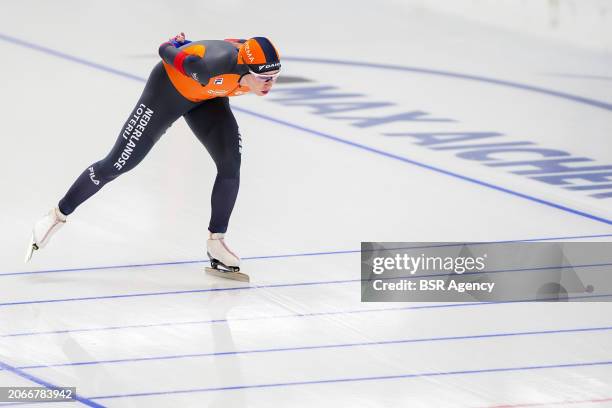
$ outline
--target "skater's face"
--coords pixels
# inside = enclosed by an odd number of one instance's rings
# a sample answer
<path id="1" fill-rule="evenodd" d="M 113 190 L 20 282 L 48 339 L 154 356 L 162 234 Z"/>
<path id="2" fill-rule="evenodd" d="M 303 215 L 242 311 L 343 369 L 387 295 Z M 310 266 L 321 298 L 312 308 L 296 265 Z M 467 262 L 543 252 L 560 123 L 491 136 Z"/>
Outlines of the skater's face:
<path id="1" fill-rule="evenodd" d="M 251 71 L 251 72 L 243 77 L 245 80 L 246 84 L 255 94 L 259 96 L 263 96 L 267 95 L 275 82 L 279 74 L 279 69 L 274 71 L 267 72 L 264 74 L 257 74 Z"/>

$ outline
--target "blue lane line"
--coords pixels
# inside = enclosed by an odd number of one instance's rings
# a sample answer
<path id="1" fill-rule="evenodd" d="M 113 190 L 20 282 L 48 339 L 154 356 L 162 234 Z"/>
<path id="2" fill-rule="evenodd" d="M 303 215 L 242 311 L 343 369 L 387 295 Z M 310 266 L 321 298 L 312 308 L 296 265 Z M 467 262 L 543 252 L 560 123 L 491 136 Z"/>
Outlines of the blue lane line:
<path id="1" fill-rule="evenodd" d="M 225 390 L 247 388 L 257 388 L 337 382 L 380 380 L 386 379 L 467 374 L 509 371 L 543 369 L 548 368 L 579 367 L 612 364 L 612 362 L 594 362 L 590 363 L 564 364 L 551 366 L 537 366 L 442 372 L 433 373 L 407 374 L 396 376 L 372 377 L 337 379 L 287 383 L 251 385 L 190 390 L 185 390 L 151 393 L 131 394 L 95 397 L 91 399 L 104 399 L 137 396 Z M 519 193 L 452 173 L 371 148 L 308 129 L 251 112 L 241 108 L 241 111 L 286 125 L 340 142 L 404 161 L 446 174 L 525 198 L 609 224 L 612 223 L 608 220 L 574 210 Z M 404 67 L 387 66 L 386 69 L 396 69 L 475 80 L 513 87 L 531 91 L 539 92 L 606 109 L 612 111 L 612 105 L 590 99 L 510 82 L 478 77 L 431 70 L 427 70 Z M 51 49 L 23 41 L 19 39 L 0 34 L 0 39 L 55 56 L 117 75 L 143 82 L 145 79 L 129 73 L 118 70 Z M 24 372 L 19 373 L 16 369 L 4 363 L 0 362 L 1 367 L 46 387 L 53 386 Z M 378 68 L 385 68 L 380 64 L 370 64 L 335 61 L 336 64 L 368 66 Z M 78 400 L 88 406 L 100 407 L 102 406 L 79 396 Z M 318 62 L 333 63 L 329 60 L 319 60 Z M 313 60 L 301 59 L 305 62 L 315 62 Z"/>
<path id="2" fill-rule="evenodd" d="M 202 259 L 198 260 L 170 261 L 165 262 L 102 266 L 44 270 L 17 272 L 8 272 L 0 273 L 0 278 L 4 276 L 29 275 L 54 273 L 75 272 L 92 271 L 114 269 L 133 268 L 163 266 L 202 263 L 208 263 L 209 259 Z M 455 245 L 461 245 L 468 244 L 472 245 L 485 244 L 497 244 L 521 242 L 553 241 L 558 240 L 581 239 L 612 237 L 612 234 L 598 234 L 594 235 L 588 235 L 536 238 L 517 240 L 508 240 L 484 242 L 476 242 L 460 243 Z M 255 256 L 240 258 L 244 260 L 276 259 L 281 258 L 302 257 L 346 254 L 359 253 L 361 250 L 338 250 L 336 251 L 329 251 L 302 253 L 271 255 Z M 442 246 L 453 246 L 453 244 L 442 244 L 444 245 L 405 247 L 410 249 L 423 248 L 428 248 Z"/>
<path id="3" fill-rule="evenodd" d="M 612 220 L 601 217 L 509 189 L 420 162 L 404 157 L 335 136 L 277 119 L 242 108 L 234 107 L 235 110 L 307 133 L 396 160 L 423 168 L 485 187 L 509 194 L 570 213 L 607 224 L 612 226 Z M 463 79 L 478 80 L 482 82 L 513 87 L 520 89 L 542 93 L 610 110 L 612 105 L 603 102 L 564 93 L 512 82 L 487 78 L 441 71 L 377 64 L 359 63 L 344 61 L 292 57 L 283 57 L 288 60 L 346 65 L 355 65 L 374 68 L 383 68 L 448 76 Z M 0 39 L 15 44 L 74 62 L 93 68 L 142 82 L 146 79 L 110 67 L 99 64 L 31 43 L 0 33 Z"/>
<path id="4" fill-rule="evenodd" d="M 71 366 L 84 366 L 104 364 L 127 363 L 149 361 L 184 359 L 206 357 L 215 357 L 250 354 L 272 353 L 310 350 L 333 349 L 357 347 L 378 346 L 415 343 L 425 343 L 464 340 L 484 339 L 523 336 L 536 336 L 541 335 L 574 333 L 597 332 L 608 331 L 612 330 L 612 326 L 598 327 L 565 329 L 538 331 L 494 333 L 476 335 L 454 336 L 391 340 L 364 342 L 320 345 L 276 348 L 259 349 L 232 351 L 173 355 L 105 360 L 100 360 L 76 362 L 21 366 L 17 369 L 24 370 Z"/>
<path id="5" fill-rule="evenodd" d="M 171 261 L 154 263 L 143 263 L 135 264 L 117 265 L 103 266 L 85 267 L 61 269 L 55 269 L 34 271 L 14 272 L 0 273 L 0 277 L 6 276 L 27 275 L 47 274 L 52 273 L 75 272 L 82 272 L 115 269 L 129 268 L 152 267 L 159 266 L 180 265 L 185 264 L 204 263 L 209 262 L 209 260 L 201 259 L 199 260 Z"/>
<path id="6" fill-rule="evenodd" d="M 223 323 L 276 319 L 329 316 L 351 314 L 371 313 L 393 311 L 404 311 L 413 309 L 418 307 L 412 306 L 403 306 L 399 307 L 371 308 L 366 309 L 348 310 L 301 313 L 275 315 L 268 315 L 248 317 L 235 317 L 231 319 L 214 319 L 174 322 L 169 322 L 142 324 L 138 324 L 121 326 L 111 326 L 91 328 L 72 329 L 32 332 L 22 332 L 0 335 L 1 338 L 42 335 L 49 335 L 99 331 L 106 331 L 115 330 L 148 328 L 174 326 L 210 324 Z"/>
<path id="7" fill-rule="evenodd" d="M 0 361 L 0 369 L 8 371 L 20 377 L 51 390 L 58 389 L 59 387 L 52 384 L 30 374 L 25 372 L 22 370 Z M 92 401 L 77 394 L 72 397 L 76 400 L 87 406 L 99 408 L 104 408 L 104 406 Z"/>
<path id="8" fill-rule="evenodd" d="M 143 297 L 176 295 L 200 293 L 263 289 L 309 286 L 354 283 L 360 283 L 362 278 L 354 279 L 286 283 L 217 288 L 195 289 L 187 290 L 156 292 L 134 293 L 110 295 L 81 297 L 33 300 L 6 302 L 0 303 L 0 307 L 34 304 L 54 303 L 80 301 L 113 299 Z M 466 272 L 461 275 L 472 275 L 534 271 L 552 270 L 561 269 L 574 269 L 599 267 L 612 265 L 612 263 L 601 263 L 597 264 L 573 265 L 561 265 L 494 270 L 477 272 Z M 432 273 L 434 274 L 410 275 L 402 277 L 377 277 L 376 280 L 419 279 L 433 277 L 449 276 L 449 274 Z"/>
<path id="9" fill-rule="evenodd" d="M 227 391 L 245 389 L 272 388 L 292 386 L 353 382 L 376 381 L 402 379 L 422 378 L 446 376 L 454 376 L 476 374 L 511 372 L 517 372 L 535 370 L 562 368 L 571 368 L 601 366 L 612 365 L 612 361 L 599 361 L 595 362 L 569 363 L 562 364 L 495 368 L 471 370 L 432 372 L 409 373 L 396 375 L 363 377 L 339 378 L 304 381 L 243 385 L 176 390 L 123 394 L 105 395 L 90 397 L 90 399 L 97 400 L 162 395 L 172 395 L 204 392 Z"/>
<path id="10" fill-rule="evenodd" d="M 18 38 L 6 35 L 7 34 L 0 33 L 0 39 L 14 44 L 50 55 L 86 66 L 92 68 L 112 74 L 141 82 L 146 82 L 145 78 L 123 71 L 101 64 L 100 64 L 72 55 L 53 49 L 22 40 Z"/>
<path id="11" fill-rule="evenodd" d="M 19 337 L 24 336 L 47 335 L 100 331 L 147 328 L 188 325 L 213 324 L 222 324 L 247 321 L 279 319 L 298 318 L 321 317 L 339 315 L 346 315 L 368 313 L 373 313 L 396 312 L 427 309 L 441 309 L 448 308 L 482 306 L 499 305 L 513 303 L 526 303 L 533 302 L 532 298 L 514 301 L 484 302 L 433 304 L 414 306 L 386 307 L 382 308 L 374 308 L 351 310 L 316 312 L 258 316 L 250 317 L 240 317 L 229 319 L 214 319 L 178 322 L 168 322 L 148 324 L 144 324 L 78 329 L 70 329 L 50 331 L 34 332 L 26 332 L 6 334 L 0 337 Z M 593 299 L 612 297 L 612 293 L 599 295 L 572 296 L 568 299 L 577 300 L 588 298 L 595 298 Z"/>
<path id="12" fill-rule="evenodd" d="M 612 104 L 597 100 L 567 93 L 505 80 L 501 80 L 480 76 L 457 73 L 449 71 L 436 70 L 416 67 L 401 66 L 397 65 L 341 60 L 300 57 L 283 56 L 283 60 L 309 63 L 313 63 L 350 66 L 408 72 L 420 74 L 433 75 L 473 81 L 508 87 L 565 99 L 574 102 L 612 111 Z M 4 34 L 0 32 L 0 39 L 27 48 L 93 68 L 130 79 L 146 83 L 146 78 L 142 77 L 101 64 L 59 51 Z"/>
<path id="13" fill-rule="evenodd" d="M 163 266 L 202 263 L 209 263 L 209 259 L 198 259 L 196 260 L 174 261 L 151 263 L 145 263 L 121 265 L 87 267 L 62 269 L 57 269 L 34 271 L 0 273 L 0 277 L 6 276 L 25 275 L 39 274 L 88 271 L 114 269 L 133 268 Z M 244 260 L 275 259 L 280 258 L 303 257 L 329 255 L 357 253 L 361 250 L 340 250 L 338 251 L 329 251 L 302 253 L 255 256 L 240 258 Z M 612 236 L 612 234 L 602 235 L 603 236 Z"/>
<path id="14" fill-rule="evenodd" d="M 601 217 L 552 202 L 490 183 L 437 167 L 416 161 L 407 157 L 398 155 L 329 134 L 298 125 L 266 115 L 234 106 L 233 109 L 244 113 L 304 132 L 366 151 L 433 171 L 442 174 L 505 193 L 535 202 L 570 213 L 607 224 L 612 226 L 612 220 Z"/>
<path id="15" fill-rule="evenodd" d="M 480 82 L 532 92 L 560 98 L 568 100 L 572 102 L 583 104 L 610 111 L 612 108 L 612 104 L 606 102 L 567 93 L 535 86 L 528 85 L 510 81 L 453 72 L 415 67 L 403 66 L 389 64 L 371 63 L 355 61 L 316 58 L 298 57 L 291 57 L 283 56 L 284 60 L 308 63 L 312 63 L 369 68 L 407 72 L 430 75 L 440 76 L 458 79 Z"/>

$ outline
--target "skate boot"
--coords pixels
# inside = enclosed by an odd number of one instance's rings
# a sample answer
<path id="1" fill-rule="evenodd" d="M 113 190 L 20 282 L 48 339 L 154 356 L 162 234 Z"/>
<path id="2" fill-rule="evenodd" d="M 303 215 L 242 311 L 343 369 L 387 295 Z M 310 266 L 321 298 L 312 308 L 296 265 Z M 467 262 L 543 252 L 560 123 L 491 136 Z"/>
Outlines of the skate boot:
<path id="1" fill-rule="evenodd" d="M 25 257 L 26 264 L 31 259 L 33 252 L 46 246 L 53 234 L 65 224 L 66 220 L 66 216 L 60 212 L 59 208 L 55 207 L 49 211 L 49 213 L 35 223 Z"/>
<path id="2" fill-rule="evenodd" d="M 207 253 L 210 259 L 211 267 L 205 268 L 207 273 L 224 278 L 249 282 L 249 276 L 240 272 L 240 260 L 238 256 L 229 249 L 224 240 L 224 233 L 209 233 L 209 238 L 207 242 Z"/>

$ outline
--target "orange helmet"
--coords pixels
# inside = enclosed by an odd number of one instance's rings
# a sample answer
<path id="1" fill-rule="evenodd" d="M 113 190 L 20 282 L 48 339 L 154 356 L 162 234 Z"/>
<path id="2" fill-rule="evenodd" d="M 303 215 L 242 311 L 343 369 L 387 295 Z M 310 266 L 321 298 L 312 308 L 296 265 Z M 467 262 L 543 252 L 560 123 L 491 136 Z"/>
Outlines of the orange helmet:
<path id="1" fill-rule="evenodd" d="M 281 68 L 280 57 L 276 48 L 266 37 L 254 37 L 245 41 L 239 49 L 239 63 L 247 64 L 250 70 L 256 73 L 263 73 L 269 71 L 278 70 Z"/>

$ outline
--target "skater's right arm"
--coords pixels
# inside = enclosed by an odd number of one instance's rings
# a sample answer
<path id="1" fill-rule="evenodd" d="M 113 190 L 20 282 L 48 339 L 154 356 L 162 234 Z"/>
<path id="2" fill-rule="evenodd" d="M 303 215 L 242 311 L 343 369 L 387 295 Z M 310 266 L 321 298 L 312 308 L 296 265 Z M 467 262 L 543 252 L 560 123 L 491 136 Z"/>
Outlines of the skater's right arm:
<path id="1" fill-rule="evenodd" d="M 201 57 L 197 55 L 191 55 L 186 53 L 178 48 L 171 42 L 165 42 L 159 46 L 159 55 L 167 64 L 171 65 L 185 75 L 191 75 L 191 73 L 187 72 L 187 68 L 191 68 L 196 63 L 201 60 Z"/>
<path id="2" fill-rule="evenodd" d="M 204 53 L 204 47 L 200 45 L 195 45 L 193 50 L 188 50 L 191 52 L 186 52 L 178 48 L 174 44 L 175 41 L 171 40 L 171 42 L 164 42 L 159 48 L 159 54 L 163 61 L 172 66 L 184 75 L 192 78 L 203 85 L 206 85 L 213 76 L 218 75 L 218 73 L 212 72 L 208 64 L 202 57 Z M 181 47 L 190 42 L 186 41 L 177 45 Z"/>
<path id="3" fill-rule="evenodd" d="M 192 78 L 203 85 L 207 85 L 211 78 L 220 75 L 227 73 L 243 73 L 236 70 L 235 55 L 223 48 L 214 48 L 206 51 L 206 56 L 204 59 L 205 49 L 203 45 L 195 43 L 187 47 L 183 47 L 188 41 L 178 42 L 179 49 L 174 45 L 176 37 L 168 42 L 163 43 L 159 48 L 159 54 L 163 61 L 172 66 L 177 70 L 184 75 Z"/>

